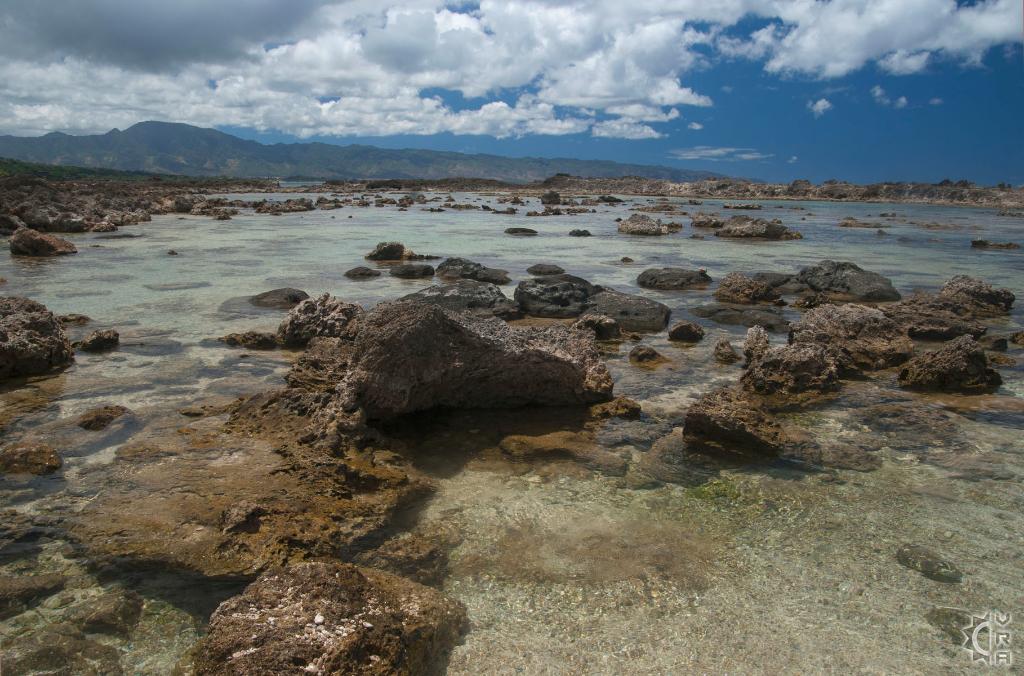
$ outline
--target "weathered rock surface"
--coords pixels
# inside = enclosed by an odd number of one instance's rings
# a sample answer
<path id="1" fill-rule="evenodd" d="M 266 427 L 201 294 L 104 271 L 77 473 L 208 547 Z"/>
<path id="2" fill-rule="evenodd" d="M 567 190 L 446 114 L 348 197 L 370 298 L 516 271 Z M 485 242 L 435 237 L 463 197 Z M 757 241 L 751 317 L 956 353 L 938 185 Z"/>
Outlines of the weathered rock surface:
<path id="1" fill-rule="evenodd" d="M 691 217 L 691 226 L 695 228 L 702 228 L 717 229 L 722 227 L 725 225 L 725 221 L 715 214 L 710 214 L 699 212 Z"/>
<path id="2" fill-rule="evenodd" d="M 390 267 L 388 273 L 392 276 L 405 279 L 413 279 L 430 277 L 434 276 L 435 271 L 433 267 L 427 264 L 419 263 L 404 263 Z"/>
<path id="3" fill-rule="evenodd" d="M 117 419 L 131 412 L 128 408 L 118 405 L 109 405 L 89 410 L 82 414 L 77 418 L 76 423 L 79 427 L 91 431 L 99 431 L 105 429 Z"/>
<path id="4" fill-rule="evenodd" d="M 439 277 L 450 279 L 467 279 L 494 284 L 507 284 L 510 280 L 507 271 L 493 268 L 489 268 L 475 262 L 461 258 L 448 258 L 437 266 L 436 273 Z"/>
<path id="5" fill-rule="evenodd" d="M 308 299 L 309 295 L 304 291 L 298 289 L 285 287 L 264 292 L 251 297 L 250 302 L 255 306 L 268 308 L 289 310 L 293 308 L 301 302 Z"/>
<path id="6" fill-rule="evenodd" d="M 899 300 L 901 296 L 893 286 L 891 280 L 877 273 L 865 270 L 851 262 L 838 262 L 830 260 L 824 260 L 815 265 L 803 268 L 796 277 L 797 281 L 805 285 L 814 291 L 827 294 L 834 299 L 871 302 Z"/>
<path id="7" fill-rule="evenodd" d="M 662 223 L 660 219 L 656 220 L 645 214 L 636 213 L 622 220 L 618 224 L 618 232 L 631 235 L 650 236 L 668 235 L 671 232 L 670 227 Z"/>
<path id="8" fill-rule="evenodd" d="M 594 403 L 611 398 L 612 380 L 595 347 L 591 333 L 559 327 L 545 328 L 513 328 L 498 319 L 480 319 L 424 304 L 401 302 L 380 304 L 360 321 L 360 331 L 354 343 L 350 369 L 338 388 L 338 401 L 344 411 L 364 410 L 369 418 L 390 418 L 416 411 L 437 408 L 510 408 L 528 405 L 569 405 Z"/>
<path id="9" fill-rule="evenodd" d="M 801 403 L 818 396 L 840 390 L 840 369 L 831 348 L 815 343 L 806 343 L 772 347 L 759 346 L 746 349 L 748 363 L 740 382 L 742 387 L 749 392 L 769 398 L 776 404 Z M 756 338 L 748 337 L 748 342 L 757 342 Z"/>
<path id="10" fill-rule="evenodd" d="M 228 334 L 217 339 L 222 342 L 231 347 L 238 347 L 253 350 L 272 350 L 279 347 L 278 338 L 276 334 L 271 332 L 247 331 L 245 332 Z"/>
<path id="11" fill-rule="evenodd" d="M 48 445 L 41 443 L 23 442 L 6 446 L 0 449 L 0 473 L 45 475 L 57 471 L 62 465 L 62 461 L 55 449 Z"/>
<path id="12" fill-rule="evenodd" d="M 702 340 L 705 334 L 704 328 L 694 322 L 682 321 L 673 325 L 670 329 L 668 335 L 669 340 L 679 342 L 692 343 L 696 343 Z"/>
<path id="13" fill-rule="evenodd" d="M 792 441 L 775 419 L 755 401 L 735 390 L 723 388 L 702 395 L 687 411 L 685 418 L 684 435 L 689 441 L 714 450 L 738 453 L 751 453 L 761 455 L 776 455 L 784 452 Z"/>
<path id="14" fill-rule="evenodd" d="M 491 283 L 469 279 L 461 279 L 455 283 L 431 286 L 412 294 L 407 295 L 399 299 L 399 301 L 431 304 L 456 312 L 470 312 L 478 314 L 491 315 L 508 319 L 521 315 L 517 304 L 504 295 L 500 288 Z"/>
<path id="15" fill-rule="evenodd" d="M 928 391 L 959 392 L 971 394 L 985 393 L 995 391 L 1003 382 L 998 373 L 989 366 L 989 361 L 983 348 L 971 337 L 965 335 L 950 341 L 935 351 L 919 355 L 908 362 L 899 372 L 899 384 L 908 389 Z"/>
<path id="16" fill-rule="evenodd" d="M 531 266 L 526 270 L 529 274 L 537 276 L 547 276 L 563 274 L 565 271 L 562 267 L 554 264 L 539 263 Z"/>
<path id="17" fill-rule="evenodd" d="M 427 675 L 444 673 L 449 654 L 468 624 L 464 606 L 437 591 L 388 573 L 339 563 L 311 562 L 264 574 L 239 595 L 222 603 L 212 616 L 208 633 L 195 649 L 194 670 L 195 676 L 310 673 L 314 674 Z"/>
<path id="18" fill-rule="evenodd" d="M 105 329 L 91 332 L 81 341 L 73 345 L 77 350 L 94 353 L 108 351 L 113 349 L 119 345 L 120 341 L 119 333 L 113 329 Z"/>
<path id="19" fill-rule="evenodd" d="M 600 289 L 584 279 L 568 274 L 561 274 L 524 280 L 519 283 L 515 292 L 515 299 L 524 313 L 538 317 L 552 317 L 559 318 L 580 316 L 586 308 L 588 300 Z"/>
<path id="20" fill-rule="evenodd" d="M 50 257 L 77 253 L 77 248 L 69 241 L 57 236 L 26 228 L 18 228 L 10 238 L 9 247 L 12 255 L 32 257 Z"/>
<path id="21" fill-rule="evenodd" d="M 690 311 L 695 315 L 721 324 L 738 325 L 749 327 L 762 326 L 773 332 L 783 332 L 789 330 L 790 325 L 779 309 L 772 307 L 747 306 L 734 304 L 713 303 L 694 308 Z"/>
<path id="22" fill-rule="evenodd" d="M 324 294 L 317 298 L 304 301 L 290 311 L 278 327 L 277 336 L 283 346 L 292 348 L 303 347 L 314 337 L 352 338 L 363 310 L 361 306 L 345 302 L 328 294 Z"/>
<path id="23" fill-rule="evenodd" d="M 628 357 L 631 363 L 647 366 L 654 366 L 666 362 L 666 358 L 650 346 L 644 345 L 638 345 L 630 350 Z"/>
<path id="24" fill-rule="evenodd" d="M 808 311 L 791 329 L 790 342 L 794 344 L 815 343 L 835 350 L 843 370 L 855 369 L 874 370 L 896 366 L 908 360 L 913 353 L 913 343 L 900 326 L 877 309 L 859 305 L 825 305 Z"/>
<path id="25" fill-rule="evenodd" d="M 60 322 L 44 305 L 22 297 L 0 297 L 0 380 L 13 377 L 42 374 L 66 365 L 72 361 L 73 355 L 70 343 Z"/>
<path id="26" fill-rule="evenodd" d="M 637 278 L 637 284 L 644 288 L 664 290 L 679 290 L 693 288 L 703 288 L 713 281 L 704 269 L 692 270 L 670 267 L 644 270 Z"/>
<path id="27" fill-rule="evenodd" d="M 65 588 L 66 580 L 64 576 L 53 574 L 45 575 L 22 575 L 12 576 L 6 575 L 0 576 L 0 619 L 5 619 L 16 614 L 23 612 L 39 601 Z"/>
<path id="28" fill-rule="evenodd" d="M 603 289 L 589 298 L 586 304 L 587 311 L 611 317 L 626 331 L 662 331 L 668 322 L 671 311 L 667 306 L 659 302 L 641 296 L 623 293 L 608 289 Z"/>
<path id="29" fill-rule="evenodd" d="M 573 325 L 574 329 L 588 330 L 593 332 L 596 340 L 601 341 L 606 341 L 619 340 L 622 336 L 621 328 L 618 322 L 610 317 L 599 314 L 583 314 Z"/>
<path id="30" fill-rule="evenodd" d="M 939 291 L 939 296 L 959 302 L 973 313 L 979 316 L 996 316 L 1008 314 L 1015 300 L 1015 295 L 1007 288 L 997 289 L 979 279 L 963 275 L 958 275 L 949 280 Z"/>
<path id="31" fill-rule="evenodd" d="M 779 301 L 780 297 L 779 293 L 770 285 L 734 271 L 722 278 L 714 294 L 715 299 L 723 303 L 750 304 Z"/>
<path id="32" fill-rule="evenodd" d="M 984 325 L 972 319 L 973 312 L 957 300 L 939 295 L 918 293 L 897 303 L 888 304 L 880 307 L 884 314 L 902 327 L 911 338 L 922 340 L 948 340 L 963 335 L 970 335 L 976 338 L 980 337 L 988 330 Z"/>
<path id="33" fill-rule="evenodd" d="M 368 260 L 381 261 L 419 260 L 429 257 L 416 254 L 400 242 L 379 242 L 373 250 L 365 256 Z"/>
<path id="34" fill-rule="evenodd" d="M 733 364 L 739 361 L 741 358 L 732 345 L 727 339 L 720 339 L 715 345 L 713 355 L 716 362 L 723 364 Z"/>
<path id="35" fill-rule="evenodd" d="M 897 549 L 896 558 L 899 563 L 908 568 L 919 572 L 930 579 L 941 582 L 952 583 L 962 582 L 963 574 L 956 565 L 926 547 L 919 545 L 904 544 Z"/>
<path id="36" fill-rule="evenodd" d="M 777 219 L 772 221 L 740 215 L 732 217 L 720 228 L 715 231 L 716 236 L 726 238 L 763 239 L 768 240 L 787 240 L 802 239 L 802 235 L 798 232 L 786 227 Z"/>

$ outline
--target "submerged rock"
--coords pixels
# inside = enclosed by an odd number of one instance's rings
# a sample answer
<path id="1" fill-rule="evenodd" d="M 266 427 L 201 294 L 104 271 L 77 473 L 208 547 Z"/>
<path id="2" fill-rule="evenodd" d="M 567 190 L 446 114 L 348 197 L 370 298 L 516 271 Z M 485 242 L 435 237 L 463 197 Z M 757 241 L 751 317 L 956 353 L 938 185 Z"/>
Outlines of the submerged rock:
<path id="1" fill-rule="evenodd" d="M 637 284 L 643 288 L 663 290 L 679 290 L 693 288 L 703 288 L 713 281 L 704 269 L 692 270 L 670 267 L 668 268 L 654 268 L 643 271 L 637 278 Z"/>
<path id="2" fill-rule="evenodd" d="M 548 317 L 561 318 L 578 316 L 584 312 L 588 300 L 600 289 L 584 279 L 568 274 L 561 274 L 524 280 L 519 283 L 515 292 L 515 300 L 524 313 L 538 317 Z"/>
<path id="3" fill-rule="evenodd" d="M 111 329 L 93 331 L 82 340 L 73 346 L 78 350 L 86 352 L 100 352 L 112 350 L 119 345 L 120 341 L 119 333 L 115 330 Z"/>
<path id="4" fill-rule="evenodd" d="M 908 389 L 931 391 L 960 392 L 971 394 L 994 392 L 1003 382 L 997 371 L 989 367 L 989 361 L 983 348 L 971 337 L 965 335 L 949 342 L 933 352 L 922 354 L 909 361 L 899 373 L 899 384 Z"/>
<path id="5" fill-rule="evenodd" d="M 21 376 L 38 375 L 69 364 L 73 358 L 71 346 L 60 322 L 44 305 L 23 297 L 0 297 L 0 380 Z"/>
<path id="6" fill-rule="evenodd" d="M 877 273 L 865 270 L 851 262 L 840 262 L 824 260 L 815 265 L 803 268 L 795 279 L 814 291 L 828 294 L 831 298 L 839 300 L 866 301 L 870 302 L 899 300 L 901 296 L 895 289 L 889 279 Z"/>
<path id="7" fill-rule="evenodd" d="M 913 343 L 900 326 L 877 309 L 859 305 L 825 305 L 808 311 L 791 329 L 790 342 L 794 344 L 814 343 L 835 349 L 844 370 L 851 369 L 876 370 L 899 365 L 908 360 L 913 353 Z"/>
<path id="8" fill-rule="evenodd" d="M 667 324 L 671 312 L 668 306 L 642 296 L 627 294 L 608 289 L 604 289 L 590 297 L 586 304 L 587 310 L 610 317 L 618 322 L 622 329 L 630 331 L 662 331 Z"/>
<path id="9" fill-rule="evenodd" d="M 131 412 L 128 408 L 118 405 L 109 405 L 93 409 L 84 413 L 77 418 L 76 423 L 78 427 L 91 431 L 99 431 L 107 428 L 112 422 L 125 415 Z"/>
<path id="10" fill-rule="evenodd" d="M 40 601 L 65 588 L 66 580 L 65 576 L 54 574 L 43 575 L 18 575 L 14 576 L 4 575 L 0 576 L 0 620 L 7 618 L 25 611 Z M 9 662 L 5 654 L 5 663 Z"/>
<path id="11" fill-rule="evenodd" d="M 455 283 L 428 287 L 415 293 L 407 295 L 399 299 L 399 301 L 432 304 L 455 312 L 470 312 L 500 317 L 508 319 L 518 317 L 520 312 L 516 303 L 506 297 L 499 287 L 491 283 L 469 279 L 461 279 Z"/>
<path id="12" fill-rule="evenodd" d="M 298 673 L 333 674 L 391 674 L 412 676 L 444 673 L 449 654 L 467 626 L 465 607 L 435 590 L 391 574 L 340 563 L 314 562 L 294 564 L 283 570 L 263 574 L 241 594 L 222 603 L 211 617 L 208 633 L 195 648 L 194 669 L 195 676 Z"/>
<path id="13" fill-rule="evenodd" d="M 39 232 L 25 227 L 17 229 L 9 239 L 9 247 L 12 255 L 34 257 L 50 257 L 77 253 L 77 248 L 69 241 L 55 235 Z"/>
<path id="14" fill-rule="evenodd" d="M 779 293 L 770 285 L 747 276 L 741 273 L 734 272 L 726 275 L 720 282 L 714 294 L 715 298 L 722 303 L 753 304 L 761 302 L 774 302 L 780 299 Z"/>
<path id="15" fill-rule="evenodd" d="M 359 305 L 347 303 L 326 293 L 317 298 L 304 301 L 290 311 L 278 327 L 277 334 L 278 340 L 283 346 L 292 348 L 303 347 L 314 337 L 352 338 L 364 309 Z"/>
<path id="16" fill-rule="evenodd" d="M 43 475 L 53 473 L 62 467 L 62 461 L 56 450 L 47 444 L 39 443 L 24 442 L 10 445 L 0 449 L 0 473 Z"/>
<path id="17" fill-rule="evenodd" d="M 308 299 L 309 295 L 304 291 L 293 288 L 279 288 L 252 296 L 249 301 L 255 306 L 262 307 L 287 310 L 291 309 L 303 301 Z"/>
<path id="18" fill-rule="evenodd" d="M 247 331 L 239 333 L 232 333 L 219 338 L 218 341 L 222 342 L 231 347 L 239 347 L 252 350 L 272 350 L 279 347 L 277 334 L 270 332 Z"/>
<path id="19" fill-rule="evenodd" d="M 778 308 L 760 306 L 762 307 L 719 303 L 713 303 L 694 308 L 690 311 L 695 315 L 721 324 L 738 325 L 749 327 L 762 326 L 773 332 L 783 332 L 789 330 L 790 325 Z"/>
<path id="20" fill-rule="evenodd" d="M 740 215 L 732 217 L 720 228 L 715 231 L 716 236 L 726 238 L 760 239 L 771 240 L 789 240 L 802 239 L 802 234 L 785 226 L 777 219 L 770 221 L 760 218 L 755 218 Z"/>
<path id="21" fill-rule="evenodd" d="M 595 441 L 587 435 L 571 431 L 557 431 L 540 435 L 510 435 L 503 438 L 498 446 L 505 455 L 516 460 L 555 460 L 564 458 L 577 462 L 590 469 L 612 476 L 622 476 L 626 473 L 627 461 L 620 456 L 604 449 Z"/>
<path id="22" fill-rule="evenodd" d="M 563 405 L 588 404 L 611 399 L 612 380 L 596 349 L 591 333 L 561 327 L 543 328 L 513 328 L 497 319 L 480 319 L 424 304 L 400 302 L 380 304 L 360 321 L 360 331 L 354 343 L 350 369 L 338 388 L 338 400 L 344 411 L 364 410 L 369 418 L 390 418 L 416 411 L 437 408 L 510 408 L 528 405 Z"/>
<path id="23" fill-rule="evenodd" d="M 668 335 L 668 340 L 673 341 L 691 343 L 696 343 L 702 340 L 705 334 L 704 328 L 695 323 L 686 321 L 675 323 L 670 329 Z"/>
<path id="24" fill-rule="evenodd" d="M 1015 300 L 1015 295 L 1007 288 L 997 289 L 979 279 L 963 275 L 958 275 L 949 280 L 939 291 L 939 296 L 959 302 L 975 314 L 982 316 L 996 316 L 1008 314 Z"/>
<path id="25" fill-rule="evenodd" d="M 940 555 L 925 547 L 918 545 L 904 544 L 897 549 L 896 556 L 898 562 L 906 567 L 919 572 L 926 577 L 936 581 L 948 583 L 958 583 L 962 581 L 963 574 L 957 566 Z"/>

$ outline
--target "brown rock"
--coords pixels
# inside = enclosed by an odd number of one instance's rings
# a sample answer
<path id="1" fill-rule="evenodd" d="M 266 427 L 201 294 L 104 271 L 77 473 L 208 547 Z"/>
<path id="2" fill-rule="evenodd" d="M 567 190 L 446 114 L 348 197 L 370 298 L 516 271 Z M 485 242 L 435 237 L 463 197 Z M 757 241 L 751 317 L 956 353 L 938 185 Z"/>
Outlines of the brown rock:
<path id="1" fill-rule="evenodd" d="M 46 307 L 39 303 L 20 297 L 0 297 L 0 380 L 13 377 L 42 374 L 70 363 L 73 357 L 70 343 L 60 323 Z"/>
<path id="2" fill-rule="evenodd" d="M 77 253 L 77 248 L 69 241 L 54 235 L 41 232 L 27 228 L 20 228 L 10 237 L 9 245 L 12 255 L 34 257 L 50 257 Z"/>
<path id="3" fill-rule="evenodd" d="M 989 361 L 983 348 L 970 336 L 961 336 L 932 352 L 920 355 L 908 362 L 899 373 L 899 385 L 909 389 L 929 391 L 961 392 L 971 394 L 994 392 L 1002 383 L 1001 377 L 995 370 L 989 367 Z"/>
<path id="4" fill-rule="evenodd" d="M 780 300 L 780 294 L 772 287 L 766 283 L 735 272 L 726 275 L 720 282 L 714 294 L 716 299 L 724 303 L 752 304 L 760 302 L 771 302 Z"/>
<path id="5" fill-rule="evenodd" d="M 699 325 L 695 323 L 686 321 L 681 321 L 672 326 L 669 331 L 668 336 L 669 340 L 673 341 L 691 343 L 696 343 L 702 340 L 705 334 L 704 329 Z"/>
<path id="6" fill-rule="evenodd" d="M 119 334 L 116 330 L 110 329 L 95 331 L 86 336 L 83 340 L 75 344 L 76 349 L 86 352 L 99 352 L 111 350 L 119 345 Z"/>
<path id="7" fill-rule="evenodd" d="M 24 442 L 7 446 L 0 450 L 0 473 L 45 475 L 57 471 L 62 465 L 62 461 L 55 449 L 48 445 L 40 443 L 30 443 Z"/>
<path id="8" fill-rule="evenodd" d="M 84 413 L 77 419 L 76 424 L 81 428 L 92 431 L 99 431 L 105 429 L 115 420 L 126 414 L 131 412 L 127 407 L 116 405 L 109 405 L 90 410 Z"/>

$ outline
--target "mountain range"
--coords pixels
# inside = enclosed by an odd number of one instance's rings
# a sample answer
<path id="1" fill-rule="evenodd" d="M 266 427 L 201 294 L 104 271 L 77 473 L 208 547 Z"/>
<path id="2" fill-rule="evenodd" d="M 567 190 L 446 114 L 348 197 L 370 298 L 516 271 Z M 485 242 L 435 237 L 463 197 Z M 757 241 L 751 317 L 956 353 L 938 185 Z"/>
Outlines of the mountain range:
<path id="1" fill-rule="evenodd" d="M 483 178 L 514 182 L 538 181 L 558 173 L 601 178 L 631 176 L 678 181 L 689 181 L 722 176 L 714 173 L 659 166 L 564 158 L 520 158 L 417 149 L 387 149 L 365 145 L 336 145 L 318 142 L 265 144 L 239 138 L 217 130 L 176 123 L 148 121 L 136 124 L 123 131 L 115 129 L 104 134 L 77 136 L 54 132 L 38 137 L 0 136 L 0 157 L 46 164 L 195 176 L 264 177 L 327 179 L 414 178 L 435 179 L 451 177 Z"/>

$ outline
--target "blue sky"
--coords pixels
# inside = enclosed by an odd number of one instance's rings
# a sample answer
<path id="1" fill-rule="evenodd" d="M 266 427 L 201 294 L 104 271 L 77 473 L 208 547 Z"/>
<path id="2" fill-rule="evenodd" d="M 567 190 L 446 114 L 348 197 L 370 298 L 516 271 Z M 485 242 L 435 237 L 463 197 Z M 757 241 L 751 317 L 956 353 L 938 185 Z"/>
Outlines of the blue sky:
<path id="1" fill-rule="evenodd" d="M 54 131 L 97 133 L 151 119 L 206 125 L 265 142 L 320 141 L 531 156 L 595 158 L 696 168 L 769 180 L 840 178 L 853 181 L 970 179 L 984 184 L 1024 181 L 1024 58 L 1020 44 L 1024 7 L 1020 0 L 828 0 L 631 0 L 485 0 L 481 2 L 334 0 L 223 0 L 213 5 L 196 0 L 53 0 L 53 4 L 10 3 L 0 8 L 0 133 L 34 135 Z"/>

